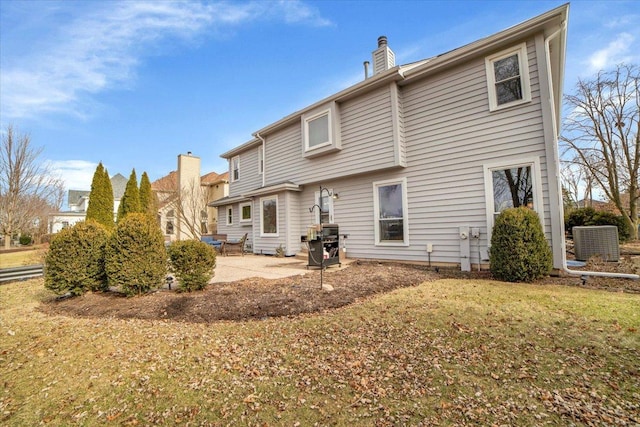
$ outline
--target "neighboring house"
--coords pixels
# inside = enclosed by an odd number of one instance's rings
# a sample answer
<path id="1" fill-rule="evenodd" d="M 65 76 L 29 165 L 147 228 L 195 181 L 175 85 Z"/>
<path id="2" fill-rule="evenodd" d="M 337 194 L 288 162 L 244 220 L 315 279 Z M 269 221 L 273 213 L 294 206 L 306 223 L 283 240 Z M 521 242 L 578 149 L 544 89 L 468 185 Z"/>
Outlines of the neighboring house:
<path id="1" fill-rule="evenodd" d="M 193 156 L 190 152 L 185 155 L 181 154 L 178 157 L 178 169 L 153 182 L 151 186 L 157 197 L 159 203 L 158 210 L 158 218 L 166 240 L 171 241 L 198 238 L 203 234 L 215 234 L 217 230 L 217 210 L 206 205 L 228 195 L 228 173 L 218 174 L 213 171 L 200 177 L 200 170 L 201 162 L 199 157 Z"/>
<path id="2" fill-rule="evenodd" d="M 583 199 L 577 202 L 577 208 L 583 208 L 590 207 L 598 211 L 602 211 L 613 212 L 619 215 L 619 212 L 613 205 L 608 202 L 592 199 Z"/>
<path id="3" fill-rule="evenodd" d="M 359 83 L 256 131 L 253 139 L 221 155 L 230 162 L 230 196 L 209 204 L 220 209 L 218 231 L 236 239 L 248 232 L 254 253 L 274 254 L 279 247 L 290 257 L 303 249 L 309 226 L 321 222 L 338 224 L 341 243 L 349 257 L 456 264 L 466 271 L 474 264 L 485 262 L 495 216 L 502 210 L 513 205 L 528 206 L 539 214 L 546 236 L 553 250 L 554 267 L 563 266 L 564 236 L 558 145 L 565 54 L 568 5 L 564 5 L 513 27 L 441 55 L 398 67 L 384 36 L 373 53 L 373 74 Z"/>
<path id="4" fill-rule="evenodd" d="M 86 213 L 89 203 L 89 199 L 90 191 L 82 190 L 68 190 L 68 202 L 69 210 L 54 213 L 49 215 L 49 233 L 56 233 L 65 227 L 72 226 L 76 223 L 86 219 Z M 117 214 L 118 208 L 126 186 L 127 180 L 124 176 L 118 173 L 111 178 L 111 182 L 114 198 L 114 219 Z"/>

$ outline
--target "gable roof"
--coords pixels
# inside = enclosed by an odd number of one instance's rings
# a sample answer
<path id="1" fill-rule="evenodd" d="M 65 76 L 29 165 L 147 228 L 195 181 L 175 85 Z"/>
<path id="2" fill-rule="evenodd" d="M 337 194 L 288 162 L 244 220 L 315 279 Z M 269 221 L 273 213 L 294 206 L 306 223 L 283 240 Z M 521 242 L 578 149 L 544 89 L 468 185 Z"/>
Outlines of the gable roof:
<path id="1" fill-rule="evenodd" d="M 169 174 L 154 181 L 151 185 L 153 191 L 160 191 L 169 192 L 176 190 L 178 178 L 177 171 L 171 171 Z M 201 185 L 211 185 L 221 183 L 228 183 L 229 177 L 229 173 L 227 172 L 220 174 L 214 172 L 210 172 L 200 177 Z"/>
<path id="2" fill-rule="evenodd" d="M 75 205 L 79 204 L 82 198 L 84 198 L 89 197 L 90 193 L 90 191 L 82 190 L 69 190 L 68 193 L 68 204 L 71 205 Z"/>
<path id="3" fill-rule="evenodd" d="M 123 176 L 123 175 L 119 173 L 111 177 L 111 182 L 114 198 L 115 199 L 120 199 L 123 197 L 128 179 Z"/>
<path id="4" fill-rule="evenodd" d="M 151 187 L 153 191 L 174 191 L 177 186 L 177 172 L 172 170 L 169 174 L 158 179 L 151 183 Z"/>
<path id="5" fill-rule="evenodd" d="M 206 184 L 211 185 L 219 183 L 227 183 L 229 179 L 229 173 L 227 170 L 227 172 L 220 174 L 215 173 L 217 172 L 211 172 L 202 176 L 201 179 L 201 184 Z"/>
<path id="6" fill-rule="evenodd" d="M 124 193 L 128 179 L 123 176 L 123 175 L 119 173 L 110 178 L 111 183 L 114 197 L 114 199 L 121 199 Z M 86 198 L 90 197 L 90 190 L 68 190 L 68 205 L 76 205 L 80 202 L 82 198 Z"/>

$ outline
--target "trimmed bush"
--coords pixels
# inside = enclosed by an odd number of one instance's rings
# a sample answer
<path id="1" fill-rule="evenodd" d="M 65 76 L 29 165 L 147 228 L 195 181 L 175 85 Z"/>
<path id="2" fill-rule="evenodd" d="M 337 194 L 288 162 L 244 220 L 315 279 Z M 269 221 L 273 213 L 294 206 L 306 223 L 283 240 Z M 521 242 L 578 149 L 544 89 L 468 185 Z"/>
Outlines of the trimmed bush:
<path id="1" fill-rule="evenodd" d="M 102 291 L 107 289 L 107 283 L 104 263 L 106 246 L 109 236 L 107 230 L 101 225 L 94 221 L 78 222 L 72 227 L 65 228 L 58 233 L 52 236 L 49 248 L 45 258 L 45 287 L 58 294 L 64 294 L 69 293 L 75 296 L 83 294 L 88 291 Z"/>
<path id="2" fill-rule="evenodd" d="M 212 246 L 200 241 L 190 240 L 184 241 L 177 241 L 171 244 L 168 249 L 168 253 L 172 269 L 175 273 L 179 282 L 179 290 L 188 292 L 204 289 L 214 275 L 214 271 L 216 260 L 216 251 Z"/>
<path id="3" fill-rule="evenodd" d="M 496 219 L 492 234 L 490 253 L 490 269 L 494 277 L 500 280 L 512 282 L 531 282 L 548 275 L 552 268 L 552 255 L 551 250 L 545 238 L 539 218 L 536 212 L 524 207 L 505 209 Z"/>
<path id="4" fill-rule="evenodd" d="M 164 281 L 167 270 L 167 259 L 164 238 L 156 221 L 141 213 L 130 213 L 119 221 L 108 243 L 106 251 L 105 266 L 109 285 L 119 288 L 122 292 L 129 296 L 142 294 L 159 287 Z"/>
<path id="5" fill-rule="evenodd" d="M 20 245 L 26 246 L 31 244 L 32 242 L 32 237 L 29 235 L 20 235 L 19 240 Z"/>
<path id="6" fill-rule="evenodd" d="M 618 229 L 619 242 L 627 242 L 631 237 L 631 231 L 627 222 L 623 216 L 616 215 L 610 212 L 598 211 L 590 207 L 575 209 L 566 216 L 565 223 L 565 229 L 571 237 L 572 235 L 572 229 L 576 226 L 588 226 L 611 225 L 615 225 Z"/>

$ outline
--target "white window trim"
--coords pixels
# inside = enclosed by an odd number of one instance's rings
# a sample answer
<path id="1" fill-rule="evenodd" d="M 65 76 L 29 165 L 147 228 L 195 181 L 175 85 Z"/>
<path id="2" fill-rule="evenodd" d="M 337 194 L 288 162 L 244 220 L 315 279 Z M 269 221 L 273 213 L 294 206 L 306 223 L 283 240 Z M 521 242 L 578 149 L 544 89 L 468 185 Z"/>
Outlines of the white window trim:
<path id="1" fill-rule="evenodd" d="M 401 178 L 399 179 L 395 179 L 373 182 L 374 214 L 374 227 L 375 245 L 379 246 L 409 247 L 409 222 L 408 215 L 407 178 Z M 379 220 L 379 201 L 378 188 L 396 184 L 402 184 L 402 198 L 403 220 L 403 242 L 385 241 L 380 241 Z"/>
<path id="2" fill-rule="evenodd" d="M 329 224 L 334 224 L 334 205 L 333 201 L 334 201 L 333 197 L 327 194 L 333 194 L 333 189 L 328 189 L 329 193 L 323 190 L 322 192 L 323 196 L 328 197 L 329 212 Z M 320 213 L 319 209 L 314 209 L 315 221 L 316 224 L 320 224 L 321 219 L 320 218 Z M 316 191 L 314 194 L 314 202 L 320 206 L 320 191 Z"/>
<path id="3" fill-rule="evenodd" d="M 239 217 L 239 221 L 242 223 L 251 223 L 253 218 L 253 213 L 252 204 L 251 202 L 247 202 L 245 203 L 241 203 L 239 206 L 239 210 L 240 214 Z M 249 206 L 251 209 L 250 215 L 251 214 L 250 218 L 246 219 L 243 218 L 243 208 L 247 206 Z"/>
<path id="4" fill-rule="evenodd" d="M 494 225 L 494 216 L 495 210 L 493 192 L 493 179 L 492 172 L 495 170 L 501 170 L 529 166 L 532 170 L 532 188 L 534 200 L 533 199 L 534 211 L 538 214 L 543 230 L 545 229 L 542 184 L 540 161 L 538 157 L 532 157 L 528 158 L 521 158 L 484 164 L 484 178 L 486 210 L 488 247 L 491 245 L 492 230 Z"/>
<path id="5" fill-rule="evenodd" d="M 226 211 L 226 217 L 227 225 L 233 225 L 233 206 L 227 206 Z"/>
<path id="6" fill-rule="evenodd" d="M 485 59 L 486 73 L 488 88 L 488 92 L 490 111 L 495 111 L 526 103 L 531 101 L 531 90 L 530 83 L 528 59 L 526 42 L 512 48 L 502 51 L 490 56 Z M 495 85 L 495 76 L 493 63 L 499 60 L 513 55 L 517 53 L 519 64 L 522 93 L 523 99 L 506 103 L 498 106 Z"/>
<path id="7" fill-rule="evenodd" d="M 240 156 L 238 155 L 239 156 L 235 156 L 230 159 L 230 181 L 232 182 L 236 182 L 240 180 Z M 237 159 L 238 171 L 238 176 L 237 180 L 235 177 L 234 170 L 234 163 Z"/>
<path id="8" fill-rule="evenodd" d="M 277 195 L 273 196 L 264 197 L 260 198 L 260 237 L 279 237 L 279 207 L 278 196 Z M 263 218 L 264 211 L 264 207 L 263 203 L 268 200 L 275 200 L 276 204 L 276 233 L 264 233 L 264 216 Z"/>
<path id="9" fill-rule="evenodd" d="M 303 151 L 304 157 L 312 157 L 340 150 L 341 148 L 341 136 L 339 109 L 336 102 L 332 102 L 328 105 L 311 111 L 301 116 L 302 128 Z M 328 136 L 329 140 L 327 142 L 310 147 L 309 144 L 309 123 L 314 120 L 326 115 L 328 116 Z"/>

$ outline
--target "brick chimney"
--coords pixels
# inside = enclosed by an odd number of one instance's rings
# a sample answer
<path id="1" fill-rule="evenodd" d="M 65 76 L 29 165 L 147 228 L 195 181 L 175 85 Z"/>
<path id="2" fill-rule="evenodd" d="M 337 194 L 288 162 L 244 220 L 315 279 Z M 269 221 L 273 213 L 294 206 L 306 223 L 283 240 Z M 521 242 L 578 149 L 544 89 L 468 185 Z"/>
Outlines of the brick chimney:
<path id="1" fill-rule="evenodd" d="M 378 39 L 378 48 L 372 53 L 373 65 L 373 74 L 375 75 L 379 73 L 394 67 L 395 65 L 395 56 L 393 51 L 388 47 L 387 42 L 387 36 L 380 36 Z"/>

